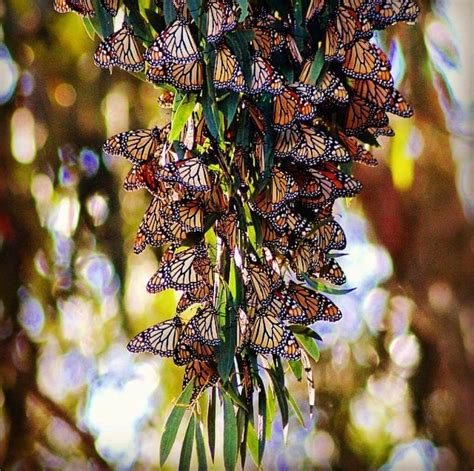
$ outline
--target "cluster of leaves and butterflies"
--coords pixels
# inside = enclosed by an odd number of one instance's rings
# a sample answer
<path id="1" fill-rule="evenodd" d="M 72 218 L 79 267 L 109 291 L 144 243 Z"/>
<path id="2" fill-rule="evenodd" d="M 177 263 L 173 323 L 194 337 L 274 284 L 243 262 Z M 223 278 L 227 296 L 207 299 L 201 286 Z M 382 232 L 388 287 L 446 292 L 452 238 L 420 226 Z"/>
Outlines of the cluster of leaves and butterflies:
<path id="1" fill-rule="evenodd" d="M 390 61 L 374 40 L 374 32 L 398 22 L 414 23 L 419 11 L 413 0 L 294 0 L 290 1 L 206 0 L 148 2 L 125 0 L 53 0 L 56 11 L 73 11 L 83 16 L 87 28 L 102 38 L 94 57 L 95 65 L 105 69 L 119 68 L 136 74 L 161 89 L 159 105 L 173 107 L 171 125 L 123 132 L 108 139 L 103 148 L 108 155 L 125 157 L 133 165 L 124 182 L 125 190 L 148 189 L 151 202 L 138 229 L 134 249 L 138 254 L 148 246 L 160 248 L 161 264 L 146 286 L 150 294 L 172 289 L 180 293 L 175 317 L 146 329 L 131 340 L 127 349 L 172 358 L 177 365 L 185 366 L 182 397 L 169 418 L 162 441 L 162 462 L 168 457 L 176 430 L 184 414 L 182 403 L 190 404 L 191 414 L 181 457 L 183 466 L 189 465 L 190 448 L 195 441 L 200 465 L 205 463 L 198 397 L 208 388 L 212 388 L 207 417 L 210 450 L 214 456 L 216 389 L 224 405 L 225 431 L 224 457 L 227 469 L 234 467 L 239 449 L 244 462 L 247 446 L 259 464 L 262 458 L 272 402 L 277 402 L 286 428 L 290 403 L 299 418 L 301 414 L 285 383 L 286 363 L 299 381 L 305 373 L 309 388 L 310 406 L 314 404 L 313 369 L 319 354 L 314 340 L 320 337 L 310 326 L 321 320 L 335 322 L 343 315 L 327 294 L 342 293 L 346 278 L 336 258 L 346 245 L 345 235 L 335 216 L 334 203 L 339 198 L 351 198 L 361 191 L 361 183 L 350 174 L 353 163 L 376 166 L 377 162 L 367 147 L 376 144 L 380 135 L 393 135 L 386 113 L 409 117 L 413 110 L 394 87 Z M 121 10 L 121 20 L 113 19 Z"/>

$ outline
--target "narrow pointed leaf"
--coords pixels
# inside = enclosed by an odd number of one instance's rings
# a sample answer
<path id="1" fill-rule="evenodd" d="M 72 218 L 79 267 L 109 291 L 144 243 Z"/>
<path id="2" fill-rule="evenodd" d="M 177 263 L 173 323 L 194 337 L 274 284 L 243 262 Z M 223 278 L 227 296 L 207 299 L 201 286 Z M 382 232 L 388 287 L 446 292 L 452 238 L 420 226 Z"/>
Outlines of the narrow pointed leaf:
<path id="1" fill-rule="evenodd" d="M 319 349 L 314 339 L 308 336 L 303 334 L 295 333 L 298 342 L 315 361 L 319 361 L 320 354 Z"/>
<path id="2" fill-rule="evenodd" d="M 223 394 L 224 410 L 223 418 L 224 418 L 223 426 L 224 432 L 224 443 L 223 447 L 224 451 L 224 466 L 227 471 L 234 471 L 237 459 L 238 445 L 238 439 L 237 422 L 232 401 L 226 394 Z"/>
<path id="3" fill-rule="evenodd" d="M 288 363 L 295 377 L 298 381 L 301 381 L 302 377 L 302 367 L 301 360 L 289 360 Z"/>
<path id="4" fill-rule="evenodd" d="M 160 444 L 160 464 L 162 467 L 168 457 L 176 438 L 178 430 L 184 415 L 188 407 L 194 386 L 192 380 L 182 392 L 177 401 L 165 424 L 165 429 L 162 436 Z"/>
<path id="5" fill-rule="evenodd" d="M 215 428 L 216 422 L 215 424 L 216 418 L 216 388 L 212 388 L 209 401 L 209 405 L 207 419 L 207 431 L 209 448 L 211 456 L 211 459 L 214 463 L 215 451 Z"/>
<path id="6" fill-rule="evenodd" d="M 207 462 L 205 446 L 201 428 L 201 425 L 198 421 L 195 426 L 195 433 L 196 445 L 198 464 L 198 471 L 207 471 Z"/>
<path id="7" fill-rule="evenodd" d="M 172 142 L 178 139 L 180 134 L 193 110 L 195 106 L 197 94 L 189 94 L 184 97 L 179 104 L 174 114 L 171 123 L 171 129 L 168 138 L 169 142 Z"/>
<path id="8" fill-rule="evenodd" d="M 179 468 L 180 471 L 189 471 L 193 448 L 194 439 L 195 431 L 195 415 L 192 413 L 185 434 L 180 455 Z"/>
<path id="9" fill-rule="evenodd" d="M 305 424 L 303 416 L 299 407 L 295 399 L 292 394 L 291 394 L 287 388 L 285 388 L 286 398 L 287 396 L 288 401 L 292 408 L 300 424 L 303 428 L 305 428 Z"/>

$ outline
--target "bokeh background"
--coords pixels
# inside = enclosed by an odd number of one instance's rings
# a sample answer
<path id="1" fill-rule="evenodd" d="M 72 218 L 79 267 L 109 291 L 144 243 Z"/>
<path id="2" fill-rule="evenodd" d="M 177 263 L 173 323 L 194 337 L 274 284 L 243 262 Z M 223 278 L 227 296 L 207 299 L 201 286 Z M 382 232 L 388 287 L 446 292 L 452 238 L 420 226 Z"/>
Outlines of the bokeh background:
<path id="1" fill-rule="evenodd" d="M 145 283 L 158 264 L 151 248 L 138 257 L 132 253 L 133 237 L 150 196 L 123 192 L 120 182 L 130 166 L 124 161 L 110 160 L 100 152 L 103 140 L 116 132 L 166 122 L 170 113 L 157 106 L 158 90 L 117 69 L 112 75 L 93 66 L 94 45 L 77 16 L 55 14 L 50 0 L 0 0 L 0 468 L 5 469 L 158 469 L 159 438 L 172 400 L 180 393 L 180 376 L 170 360 L 128 354 L 125 343 L 137 332 L 172 315 L 173 298 L 146 294 Z M 396 135 L 375 152 L 381 163 L 376 169 L 354 168 L 365 188 L 361 196 L 338 209 L 348 240 L 348 256 L 340 260 L 354 291 L 337 299 L 345 315 L 337 325 L 316 325 L 324 340 L 317 378 L 317 409 L 310 419 L 305 384 L 291 383 L 306 420 L 305 429 L 292 419 L 286 448 L 278 419 L 266 451 L 263 469 L 438 470 L 473 469 L 474 463 L 474 203 L 472 32 L 474 7 L 472 0 L 424 0 L 417 26 L 397 25 L 379 37 L 391 55 L 396 82 L 415 108 L 413 120 L 392 119 Z M 180 453 L 177 446 L 169 461 L 169 469 L 176 468 Z M 219 453 L 215 468 L 222 468 Z"/>

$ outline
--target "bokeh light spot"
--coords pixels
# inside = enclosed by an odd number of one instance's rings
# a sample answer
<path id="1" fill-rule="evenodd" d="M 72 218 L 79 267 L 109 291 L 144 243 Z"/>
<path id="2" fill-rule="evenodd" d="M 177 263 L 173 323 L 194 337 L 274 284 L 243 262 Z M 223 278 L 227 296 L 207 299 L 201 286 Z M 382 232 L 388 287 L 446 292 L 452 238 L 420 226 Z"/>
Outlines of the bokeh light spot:
<path id="1" fill-rule="evenodd" d="M 32 113 L 26 108 L 18 108 L 13 114 L 11 121 L 11 146 L 12 154 L 19 163 L 28 164 L 34 160 L 36 155 L 35 128 L 35 121 Z"/>

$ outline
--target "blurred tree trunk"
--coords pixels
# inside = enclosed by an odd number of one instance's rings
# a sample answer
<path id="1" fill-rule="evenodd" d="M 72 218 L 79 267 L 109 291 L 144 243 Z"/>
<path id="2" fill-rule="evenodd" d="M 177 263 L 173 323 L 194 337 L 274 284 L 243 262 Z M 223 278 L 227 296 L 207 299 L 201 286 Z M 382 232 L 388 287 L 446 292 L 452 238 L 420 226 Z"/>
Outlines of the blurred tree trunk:
<path id="1" fill-rule="evenodd" d="M 469 352 L 469 334 L 462 329 L 472 329 L 474 324 L 474 298 L 473 227 L 467 224 L 457 192 L 454 161 L 451 154 L 450 137 L 444 122 L 444 114 L 428 68 L 423 66 L 427 60 L 427 52 L 424 45 L 422 26 L 408 30 L 400 28 L 398 32 L 403 34 L 402 43 L 411 45 L 407 57 L 407 77 L 411 84 L 410 100 L 415 110 L 415 123 L 423 137 L 424 147 L 422 154 L 417 160 L 413 185 L 406 192 L 398 192 L 393 185 L 390 171 L 385 165 L 375 169 L 360 169 L 357 173 L 365 185 L 361 196 L 365 211 L 375 230 L 378 238 L 389 250 L 393 260 L 395 273 L 392 291 L 408 295 L 418 304 L 411 325 L 422 346 L 422 365 L 413 379 L 416 408 L 415 415 L 420 431 L 430 431 L 436 444 L 448 446 L 455 451 L 462 465 L 474 465 L 474 362 L 472 346 Z"/>

